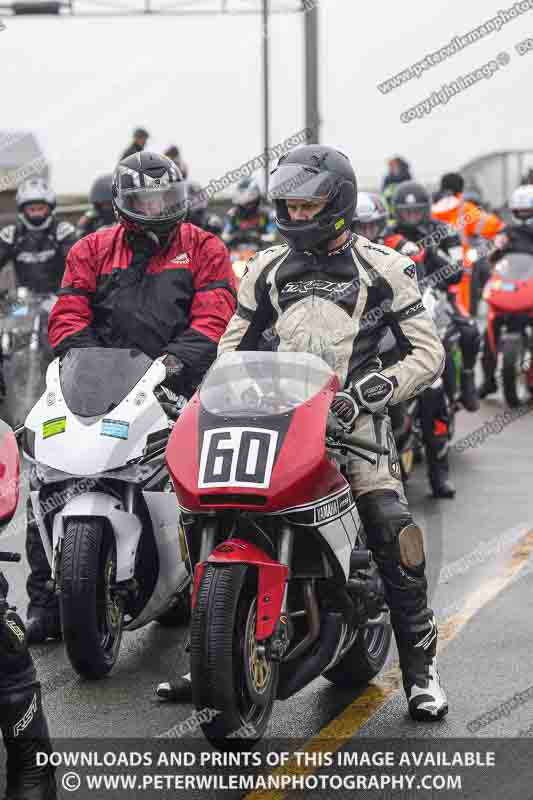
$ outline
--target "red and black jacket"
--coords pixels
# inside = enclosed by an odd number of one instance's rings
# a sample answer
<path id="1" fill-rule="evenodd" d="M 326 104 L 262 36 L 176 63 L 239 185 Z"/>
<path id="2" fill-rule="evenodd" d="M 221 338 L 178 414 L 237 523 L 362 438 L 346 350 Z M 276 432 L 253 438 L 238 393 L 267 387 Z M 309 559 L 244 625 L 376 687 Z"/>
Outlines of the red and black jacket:
<path id="1" fill-rule="evenodd" d="M 193 385 L 198 382 L 216 357 L 217 345 L 236 307 L 235 285 L 228 252 L 220 239 L 188 223 L 183 223 L 179 228 L 174 239 L 163 253 L 153 254 L 145 249 L 147 240 L 138 237 L 134 240 L 122 225 L 115 225 L 84 237 L 69 252 L 59 297 L 51 313 L 49 324 L 49 342 L 57 356 L 73 347 L 103 346 L 138 348 L 153 358 L 168 352 L 182 360 L 186 367 L 186 378 Z"/>

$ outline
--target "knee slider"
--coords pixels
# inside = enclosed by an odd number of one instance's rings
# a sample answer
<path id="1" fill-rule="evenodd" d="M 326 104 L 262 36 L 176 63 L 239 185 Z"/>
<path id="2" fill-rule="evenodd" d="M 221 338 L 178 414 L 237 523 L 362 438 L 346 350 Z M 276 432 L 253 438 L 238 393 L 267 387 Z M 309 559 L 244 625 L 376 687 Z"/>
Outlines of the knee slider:
<path id="1" fill-rule="evenodd" d="M 414 522 L 412 522 L 401 529 L 398 536 L 398 540 L 401 564 L 406 568 L 410 570 L 415 570 L 424 565 L 425 561 L 424 545 L 422 531 Z"/>

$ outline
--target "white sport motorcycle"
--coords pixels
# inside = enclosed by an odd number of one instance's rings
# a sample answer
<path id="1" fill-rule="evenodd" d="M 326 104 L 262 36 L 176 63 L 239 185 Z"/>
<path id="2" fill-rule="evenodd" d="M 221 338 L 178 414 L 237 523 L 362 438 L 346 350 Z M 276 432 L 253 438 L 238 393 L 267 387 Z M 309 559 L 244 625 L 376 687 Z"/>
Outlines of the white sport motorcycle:
<path id="1" fill-rule="evenodd" d="M 134 630 L 154 620 L 168 626 L 184 623 L 190 614 L 190 578 L 178 507 L 166 469 L 165 446 L 178 410 L 159 385 L 167 374 L 163 364 L 136 350 L 97 348 L 73 349 L 62 359 L 54 359 L 47 371 L 45 392 L 26 418 L 23 440 L 24 456 L 34 463 L 30 488 L 31 504 L 51 569 L 51 590 L 58 592 L 63 636 L 70 661 L 77 672 L 86 678 L 100 678 L 110 671 L 117 659 L 123 630 Z"/>

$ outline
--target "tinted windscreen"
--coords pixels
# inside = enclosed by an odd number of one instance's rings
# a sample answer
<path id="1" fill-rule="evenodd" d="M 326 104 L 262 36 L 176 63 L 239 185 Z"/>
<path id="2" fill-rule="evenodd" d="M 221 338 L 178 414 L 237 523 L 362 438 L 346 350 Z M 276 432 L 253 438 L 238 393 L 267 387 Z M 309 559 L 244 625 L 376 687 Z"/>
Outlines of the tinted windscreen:
<path id="1" fill-rule="evenodd" d="M 77 415 L 87 417 L 108 413 L 122 401 L 145 374 L 153 362 L 151 358 L 137 350 L 93 347 L 95 348 L 71 349 L 63 359 L 60 370 L 60 380 L 62 393 L 68 408 Z"/>
<path id="2" fill-rule="evenodd" d="M 498 262 L 494 270 L 501 278 L 511 280 L 528 280 L 533 278 L 533 256 L 522 253 L 510 253 Z"/>
<path id="3" fill-rule="evenodd" d="M 304 353 L 259 353 L 243 351 L 223 354 L 210 369 L 200 389 L 200 398 L 203 406 L 209 413 L 234 417 L 267 416 L 286 413 L 310 399 L 326 386 L 333 376 L 333 372 L 324 361 L 316 356 Z"/>

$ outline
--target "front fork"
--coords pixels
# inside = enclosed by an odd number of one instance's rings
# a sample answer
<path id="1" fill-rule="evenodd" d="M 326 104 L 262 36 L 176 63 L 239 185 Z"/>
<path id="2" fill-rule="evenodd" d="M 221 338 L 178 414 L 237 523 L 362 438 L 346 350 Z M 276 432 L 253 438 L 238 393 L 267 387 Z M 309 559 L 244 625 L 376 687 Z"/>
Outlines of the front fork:
<path id="1" fill-rule="evenodd" d="M 281 661 L 289 646 L 292 632 L 288 610 L 288 584 L 294 544 L 294 532 L 289 524 L 284 523 L 281 527 L 277 556 L 278 564 L 285 566 L 288 571 L 284 589 L 280 612 L 272 633 L 267 640 L 258 643 L 258 655 L 267 657 L 274 661 Z M 199 566 L 205 564 L 215 549 L 217 534 L 217 519 L 210 519 L 205 523 L 202 533 L 200 548 L 199 559 L 194 572 L 193 603 L 194 608 L 196 596 L 203 574 L 203 568 L 199 570 Z"/>
<path id="2" fill-rule="evenodd" d="M 281 661 L 289 647 L 292 636 L 292 627 L 288 610 L 288 589 L 294 542 L 294 530 L 286 523 L 282 525 L 278 549 L 278 561 L 289 569 L 286 580 L 280 614 L 277 621 L 272 635 L 266 643 L 258 645 L 258 655 L 265 655 L 273 661 Z"/>

